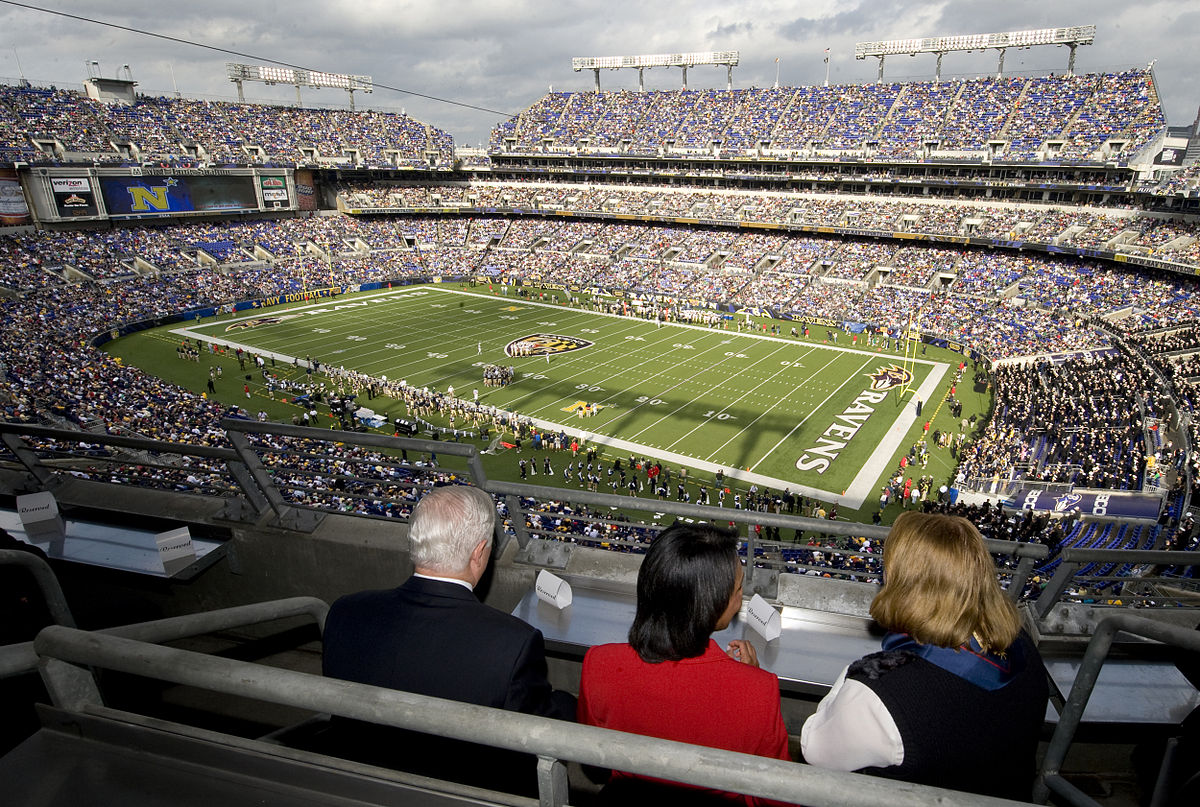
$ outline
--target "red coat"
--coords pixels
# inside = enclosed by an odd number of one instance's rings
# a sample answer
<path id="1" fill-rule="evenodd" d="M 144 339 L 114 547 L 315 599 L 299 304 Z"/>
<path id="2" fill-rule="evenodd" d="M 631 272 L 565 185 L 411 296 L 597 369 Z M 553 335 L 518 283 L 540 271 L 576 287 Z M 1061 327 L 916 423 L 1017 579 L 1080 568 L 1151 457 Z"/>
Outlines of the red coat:
<path id="1" fill-rule="evenodd" d="M 602 727 L 789 761 L 787 732 L 782 719 L 778 679 L 773 673 L 733 660 L 712 639 L 702 656 L 654 664 L 644 663 L 629 644 L 594 645 L 586 654 L 582 669 L 578 707 L 578 722 Z M 747 798 L 746 803 L 755 805 L 759 801 Z M 614 777 L 629 775 L 614 771 Z"/>

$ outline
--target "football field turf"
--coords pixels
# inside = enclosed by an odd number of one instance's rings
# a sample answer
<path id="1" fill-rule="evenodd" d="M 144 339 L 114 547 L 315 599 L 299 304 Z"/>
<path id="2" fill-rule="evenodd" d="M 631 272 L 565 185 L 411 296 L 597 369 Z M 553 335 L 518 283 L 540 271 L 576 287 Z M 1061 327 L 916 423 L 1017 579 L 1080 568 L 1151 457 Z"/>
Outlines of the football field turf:
<path id="1" fill-rule="evenodd" d="M 268 313 L 250 312 L 175 329 L 175 333 L 277 355 L 277 359 L 311 358 L 371 375 L 453 394 L 469 401 L 477 389 L 482 403 L 518 413 L 541 425 L 607 445 L 615 455 L 633 454 L 729 475 L 777 489 L 787 487 L 858 509 L 876 488 L 876 480 L 921 433 L 912 396 L 928 402 L 943 395 L 949 363 L 918 358 L 910 363 L 912 391 L 901 401 L 902 356 L 865 347 L 827 344 L 811 339 L 738 332 L 730 320 L 727 329 L 650 321 L 435 285 L 373 292 L 297 305 Z M 481 379 L 484 365 L 514 366 L 515 382 L 505 387 L 485 387 Z M 513 356 L 515 342 L 536 344 L 537 356 Z M 597 411 L 589 417 L 578 416 L 585 403 Z"/>

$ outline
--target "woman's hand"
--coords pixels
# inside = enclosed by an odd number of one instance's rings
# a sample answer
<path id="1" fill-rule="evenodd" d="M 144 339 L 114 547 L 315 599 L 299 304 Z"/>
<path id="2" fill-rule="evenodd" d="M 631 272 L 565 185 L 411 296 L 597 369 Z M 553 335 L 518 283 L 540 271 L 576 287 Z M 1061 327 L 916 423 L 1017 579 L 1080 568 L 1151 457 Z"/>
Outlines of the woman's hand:
<path id="1" fill-rule="evenodd" d="M 753 644 L 747 640 L 741 639 L 730 641 L 726 649 L 726 653 L 732 658 L 755 667 L 759 666 L 757 656 L 757 652 Z"/>

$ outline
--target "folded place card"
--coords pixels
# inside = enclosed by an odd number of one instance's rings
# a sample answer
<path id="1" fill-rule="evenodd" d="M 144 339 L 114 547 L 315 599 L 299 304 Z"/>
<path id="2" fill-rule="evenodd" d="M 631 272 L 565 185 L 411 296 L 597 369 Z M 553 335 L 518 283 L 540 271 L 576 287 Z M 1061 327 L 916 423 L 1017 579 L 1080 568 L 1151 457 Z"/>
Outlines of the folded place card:
<path id="1" fill-rule="evenodd" d="M 780 637 L 782 631 L 781 616 L 766 600 L 756 593 L 751 600 L 747 612 L 747 623 L 768 642 Z"/>
<path id="2" fill-rule="evenodd" d="M 24 529 L 29 538 L 38 541 L 63 539 L 65 535 L 65 525 L 53 495 L 49 492 L 44 491 L 37 493 L 17 496 L 16 501 L 18 513 Z"/>
<path id="3" fill-rule="evenodd" d="M 173 574 L 191 563 L 195 558 L 195 549 L 189 528 L 186 526 L 158 534 L 155 538 L 159 558 L 163 565 L 164 572 L 169 575 Z"/>
<path id="4" fill-rule="evenodd" d="M 538 599 L 561 610 L 572 604 L 572 590 L 568 582 L 543 569 L 536 578 L 535 589 Z"/>

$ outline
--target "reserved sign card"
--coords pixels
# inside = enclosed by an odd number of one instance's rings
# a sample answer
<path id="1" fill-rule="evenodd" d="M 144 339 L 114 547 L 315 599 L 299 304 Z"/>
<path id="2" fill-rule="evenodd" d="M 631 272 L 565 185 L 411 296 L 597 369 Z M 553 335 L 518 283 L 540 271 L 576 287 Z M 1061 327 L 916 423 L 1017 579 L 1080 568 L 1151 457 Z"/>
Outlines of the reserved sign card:
<path id="1" fill-rule="evenodd" d="M 747 612 L 747 621 L 753 629 L 761 635 L 769 642 L 779 637 L 782 632 L 781 616 L 766 600 L 756 593 L 751 600 Z"/>
<path id="2" fill-rule="evenodd" d="M 561 578 L 543 569 L 538 575 L 535 585 L 536 593 L 539 599 L 561 610 L 572 604 L 573 595 L 569 583 Z"/>

